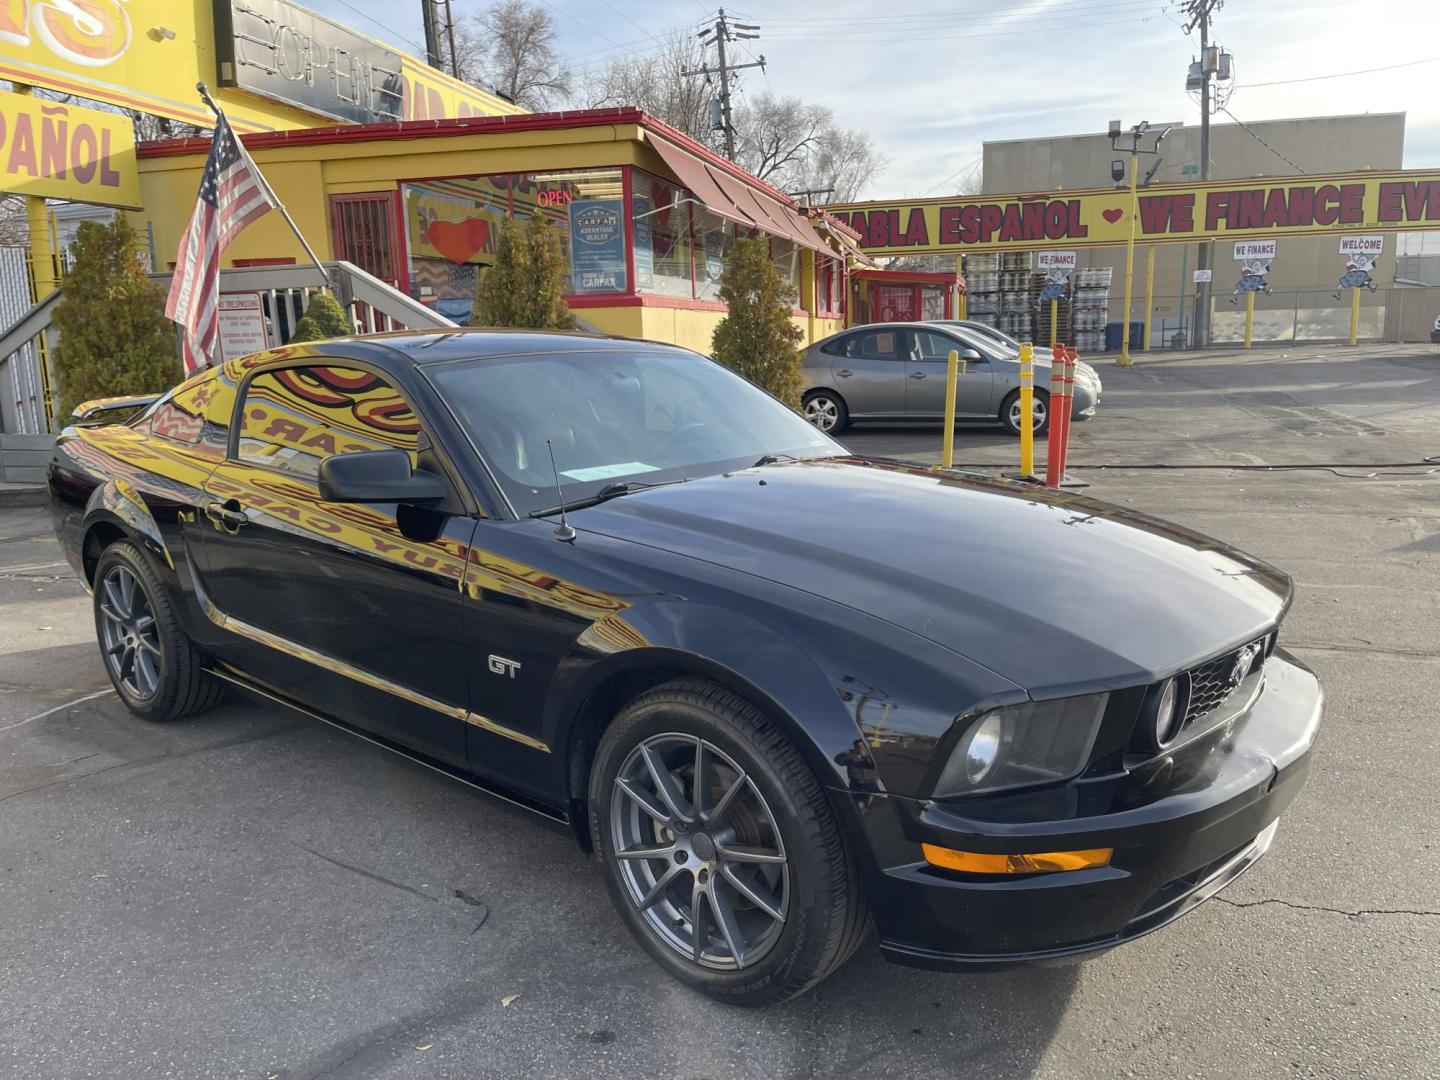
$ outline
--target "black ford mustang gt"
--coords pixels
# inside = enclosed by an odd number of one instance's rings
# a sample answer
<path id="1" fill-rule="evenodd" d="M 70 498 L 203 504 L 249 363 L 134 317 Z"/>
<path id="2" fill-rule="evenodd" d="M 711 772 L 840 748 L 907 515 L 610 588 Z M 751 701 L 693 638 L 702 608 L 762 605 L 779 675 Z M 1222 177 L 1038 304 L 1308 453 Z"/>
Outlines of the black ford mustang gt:
<path id="1" fill-rule="evenodd" d="M 614 904 L 654 960 L 684 982 L 727 1001 L 763 1005 L 803 992 L 846 960 L 874 923 L 888 958 L 926 966 L 976 969 L 1089 954 L 1147 933 L 1189 911 L 1255 863 L 1303 781 L 1323 702 L 1316 678 L 1275 644 L 1291 590 L 1285 574 L 1211 539 L 1122 508 L 1066 494 L 856 456 L 721 366 L 680 348 L 589 336 L 486 331 L 381 336 L 274 350 L 210 369 L 151 402 L 130 423 L 67 428 L 49 471 L 56 525 L 69 559 L 92 590 L 100 649 L 119 696 L 139 716 L 171 722 L 211 705 L 229 683 L 283 702 L 569 826 L 598 855 Z"/>

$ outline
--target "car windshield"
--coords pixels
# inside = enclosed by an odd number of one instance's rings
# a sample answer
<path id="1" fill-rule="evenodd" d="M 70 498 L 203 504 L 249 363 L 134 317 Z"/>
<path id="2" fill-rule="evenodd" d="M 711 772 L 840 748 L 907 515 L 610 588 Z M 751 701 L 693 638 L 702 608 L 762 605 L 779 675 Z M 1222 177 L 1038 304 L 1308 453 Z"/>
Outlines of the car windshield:
<path id="1" fill-rule="evenodd" d="M 767 394 L 713 361 L 684 351 L 638 350 L 559 353 L 465 360 L 426 366 L 425 371 L 478 447 L 517 513 L 525 515 L 557 506 L 558 500 L 548 449 L 552 449 L 567 503 L 581 502 L 621 483 L 639 487 L 689 479 L 756 464 L 762 457 L 811 457 L 845 455 L 844 448 Z"/>

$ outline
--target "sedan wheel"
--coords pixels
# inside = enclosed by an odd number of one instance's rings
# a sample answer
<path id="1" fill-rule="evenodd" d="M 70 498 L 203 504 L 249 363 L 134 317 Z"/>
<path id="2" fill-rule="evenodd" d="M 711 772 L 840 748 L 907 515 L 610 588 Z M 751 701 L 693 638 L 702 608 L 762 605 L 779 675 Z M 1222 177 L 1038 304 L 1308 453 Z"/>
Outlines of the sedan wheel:
<path id="1" fill-rule="evenodd" d="M 122 701 L 133 713 L 154 721 L 175 721 L 217 703 L 222 695 L 224 686 L 204 671 L 204 658 L 182 629 L 165 590 L 145 554 L 129 540 L 109 544 L 100 555 L 93 577 L 93 601 L 97 636 L 106 671 Z"/>
<path id="2" fill-rule="evenodd" d="M 804 397 L 803 414 L 806 419 L 823 432 L 830 434 L 837 434 L 845 429 L 848 419 L 848 411 L 844 402 L 839 396 L 825 391 L 814 391 Z"/>
<path id="3" fill-rule="evenodd" d="M 612 849 L 630 897 L 657 937 L 676 952 L 704 967 L 723 970 L 743 968 L 757 962 L 775 945 L 786 920 L 789 896 L 787 860 L 773 812 L 743 768 L 714 744 L 688 734 L 666 733 L 647 739 L 631 750 L 613 784 L 610 811 Z"/>
<path id="4" fill-rule="evenodd" d="M 1011 434 L 1018 435 L 1021 429 L 1021 405 L 1018 391 L 1014 391 L 1004 399 L 1000 415 L 1001 422 Z M 1049 419 L 1048 408 L 1048 395 L 1041 393 L 1035 393 L 1032 400 L 1032 432 L 1037 435 L 1047 432 Z"/>
<path id="5" fill-rule="evenodd" d="M 99 585 L 99 605 L 101 648 L 112 680 L 125 689 L 137 700 L 149 700 L 158 689 L 162 657 L 155 620 L 148 598 L 133 572 L 125 565 L 116 565 L 109 570 Z"/>
<path id="6" fill-rule="evenodd" d="M 868 929 L 869 917 L 850 846 L 815 774 L 788 739 L 751 703 L 710 682 L 678 680 L 656 687 L 630 702 L 606 727 L 595 752 L 588 787 L 589 832 L 604 869 L 606 885 L 624 922 L 654 960 L 678 980 L 717 999 L 751 1007 L 784 1001 L 809 988 L 849 958 Z"/>

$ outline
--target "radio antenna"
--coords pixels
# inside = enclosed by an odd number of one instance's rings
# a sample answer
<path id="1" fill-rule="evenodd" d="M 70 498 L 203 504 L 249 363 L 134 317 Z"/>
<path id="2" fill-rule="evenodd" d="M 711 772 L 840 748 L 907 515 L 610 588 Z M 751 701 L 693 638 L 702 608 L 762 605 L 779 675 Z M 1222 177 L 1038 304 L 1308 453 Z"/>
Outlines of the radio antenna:
<path id="1" fill-rule="evenodd" d="M 547 438 L 547 447 L 552 466 L 560 511 L 560 523 L 554 530 L 555 537 L 562 542 L 574 542 L 577 534 L 575 529 L 569 525 L 566 514 L 566 509 L 560 477 L 555 461 L 552 442 Z"/>

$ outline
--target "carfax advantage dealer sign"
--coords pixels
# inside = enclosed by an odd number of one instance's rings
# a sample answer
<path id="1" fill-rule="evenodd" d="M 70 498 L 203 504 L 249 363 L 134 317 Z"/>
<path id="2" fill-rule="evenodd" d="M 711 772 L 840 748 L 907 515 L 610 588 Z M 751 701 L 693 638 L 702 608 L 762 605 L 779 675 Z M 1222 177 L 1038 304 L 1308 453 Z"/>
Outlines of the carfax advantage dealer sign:
<path id="1" fill-rule="evenodd" d="M 1248 180 L 1153 186 L 1139 196 L 1135 235 L 1140 242 L 1181 242 L 1217 238 L 1236 240 L 1329 232 L 1387 232 L 1440 227 L 1440 170 L 1288 177 L 1277 181 Z M 869 254 L 950 253 L 1124 245 L 1130 236 L 1130 196 L 1126 190 L 1105 189 L 1032 194 L 957 196 L 941 199 L 837 205 L 824 208 L 861 234 L 860 247 Z"/>

